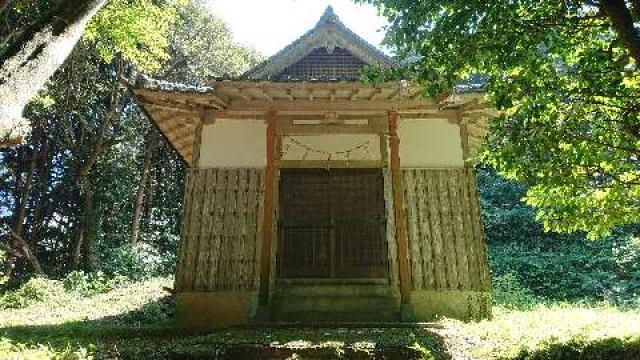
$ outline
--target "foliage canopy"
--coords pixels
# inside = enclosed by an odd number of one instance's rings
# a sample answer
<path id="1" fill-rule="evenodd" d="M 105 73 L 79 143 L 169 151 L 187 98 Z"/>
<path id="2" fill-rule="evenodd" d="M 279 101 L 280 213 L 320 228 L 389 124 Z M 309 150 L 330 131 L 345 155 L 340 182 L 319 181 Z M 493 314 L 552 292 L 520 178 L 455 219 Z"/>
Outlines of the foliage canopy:
<path id="1" fill-rule="evenodd" d="M 102 271 L 109 276 L 125 275 L 130 278 L 142 278 L 151 274 L 169 273 L 175 261 L 181 206 L 181 191 L 184 174 L 184 163 L 139 108 L 120 81 L 140 70 L 164 79 L 202 84 L 208 77 L 240 73 L 259 61 L 260 56 L 253 51 L 234 43 L 226 25 L 210 13 L 200 0 L 178 0 L 167 2 L 140 0 L 114 0 L 108 2 L 92 21 L 83 40 L 77 45 L 65 63 L 27 107 L 24 114 L 34 129 L 24 145 L 0 150 L 0 247 L 6 251 L 4 275 L 13 274 L 15 279 L 23 279 L 32 269 L 45 275 L 62 278 L 72 270 Z M 21 2 L 17 1 L 6 15 L 10 21 L 0 26 L 19 26 L 24 17 L 12 18 Z M 35 16 L 42 0 L 23 10 Z"/>
<path id="2" fill-rule="evenodd" d="M 640 20 L 639 9 L 622 0 L 578 1 L 531 0 L 507 1 L 454 0 L 442 1 L 371 0 L 391 22 L 387 40 L 408 63 L 403 69 L 380 75 L 417 79 L 425 88 L 425 93 L 431 95 L 450 93 L 462 81 L 479 74 L 486 80 L 486 94 L 489 101 L 501 111 L 502 115 L 492 120 L 490 137 L 480 158 L 510 179 L 517 179 L 530 185 L 524 200 L 537 209 L 537 215 L 547 230 L 570 232 L 584 230 L 593 238 L 608 234 L 616 226 L 640 221 L 640 76 L 637 70 L 639 36 L 632 22 Z"/>

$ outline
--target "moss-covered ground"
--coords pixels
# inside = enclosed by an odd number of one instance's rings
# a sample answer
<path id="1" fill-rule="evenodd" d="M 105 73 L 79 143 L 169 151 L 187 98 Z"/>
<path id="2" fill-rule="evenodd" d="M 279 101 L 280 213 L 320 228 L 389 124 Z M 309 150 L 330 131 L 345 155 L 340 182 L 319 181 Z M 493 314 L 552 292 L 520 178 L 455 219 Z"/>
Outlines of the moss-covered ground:
<path id="1" fill-rule="evenodd" d="M 169 279 L 157 279 L 140 283 L 125 285 L 109 292 L 88 297 L 64 293 L 43 302 L 35 302 L 24 309 L 0 309 L 0 359 L 81 359 L 85 358 L 104 359 L 207 359 L 211 358 L 234 359 L 330 359 L 337 358 L 366 359 L 370 358 L 403 359 L 420 358 L 437 359 L 640 359 L 640 312 L 607 306 L 593 306 L 564 304 L 535 306 L 529 310 L 509 310 L 495 306 L 493 319 L 476 323 L 467 323 L 445 319 L 429 326 L 391 327 L 343 327 L 339 328 L 281 327 L 235 328 L 200 334 L 178 331 L 171 326 L 172 303 L 163 288 L 170 285 Z"/>

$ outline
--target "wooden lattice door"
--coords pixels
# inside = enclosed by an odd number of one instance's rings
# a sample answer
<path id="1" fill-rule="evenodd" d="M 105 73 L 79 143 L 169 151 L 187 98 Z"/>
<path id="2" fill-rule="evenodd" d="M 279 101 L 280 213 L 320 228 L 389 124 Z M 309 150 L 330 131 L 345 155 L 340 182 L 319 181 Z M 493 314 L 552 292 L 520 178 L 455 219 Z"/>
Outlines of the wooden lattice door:
<path id="1" fill-rule="evenodd" d="M 284 279 L 383 279 L 387 277 L 388 267 L 385 221 L 384 190 L 382 171 L 378 169 L 290 169 L 281 171 L 279 196 L 280 202 L 278 262 L 279 276 Z"/>

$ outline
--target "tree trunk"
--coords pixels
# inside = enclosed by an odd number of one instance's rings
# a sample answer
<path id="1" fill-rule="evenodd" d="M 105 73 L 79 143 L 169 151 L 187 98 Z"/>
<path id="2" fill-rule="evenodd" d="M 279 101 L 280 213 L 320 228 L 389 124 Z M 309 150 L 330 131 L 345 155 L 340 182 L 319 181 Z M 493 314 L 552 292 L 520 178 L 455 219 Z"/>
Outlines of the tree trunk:
<path id="1" fill-rule="evenodd" d="M 94 267 L 93 251 L 93 237 L 91 233 L 93 229 L 95 216 L 93 203 L 94 195 L 93 185 L 89 176 L 85 176 L 79 179 L 80 185 L 81 185 L 83 209 L 82 222 L 83 224 L 77 248 L 81 253 L 82 257 L 82 267 L 84 271 L 88 272 L 92 271 Z"/>
<path id="2" fill-rule="evenodd" d="M 603 0 L 598 3 L 600 8 L 610 20 L 614 29 L 616 32 L 621 43 L 627 48 L 629 55 L 635 59 L 636 64 L 640 64 L 640 35 L 634 24 L 634 20 L 625 0 Z"/>
<path id="3" fill-rule="evenodd" d="M 149 142 L 147 147 L 144 152 L 141 177 L 136 193 L 134 207 L 130 245 L 132 247 L 136 246 L 139 238 L 140 225 L 143 209 L 145 189 L 148 181 L 152 157 L 156 144 L 155 138 L 149 141 Z"/>
<path id="4" fill-rule="evenodd" d="M 26 175 L 25 177 L 25 181 L 21 189 L 19 189 L 19 198 L 17 199 L 15 213 L 13 229 L 18 236 L 23 236 L 24 225 L 24 221 L 26 217 L 27 207 L 33 184 L 33 180 L 36 163 L 36 157 L 34 153 L 31 149 L 25 148 L 23 153 L 24 161 L 28 161 L 28 166 L 25 170 Z"/>
<path id="5" fill-rule="evenodd" d="M 11 4 L 11 0 L 0 0 L 0 14 Z"/>
<path id="6" fill-rule="evenodd" d="M 42 274 L 42 269 L 37 259 L 33 254 L 30 248 L 23 237 L 24 227 L 29 199 L 32 193 L 34 174 L 36 168 L 37 160 L 35 149 L 26 147 L 21 150 L 22 154 L 18 171 L 16 176 L 21 177 L 23 171 L 26 176 L 23 184 L 18 178 L 16 182 L 17 198 L 14 217 L 12 226 L 8 226 L 11 238 L 10 247 L 14 250 L 11 252 L 7 252 L 6 260 L 7 264 L 6 269 L 10 268 L 9 274 L 13 271 L 14 264 L 18 257 L 23 257 L 29 262 L 35 273 Z M 37 142 L 39 137 L 34 135 L 35 142 Z M 24 162 L 28 164 L 23 167 Z"/>
<path id="7" fill-rule="evenodd" d="M 1 222 L 8 228 L 11 241 L 11 246 L 3 249 L 6 252 L 5 257 L 5 264 L 2 276 L 11 276 L 17 259 L 24 256 L 33 269 L 35 274 L 42 274 L 43 272 L 38 260 L 32 253 L 28 245 L 20 235 L 16 233 L 12 227 L 2 221 Z"/>
<path id="8" fill-rule="evenodd" d="M 82 221 L 78 229 L 76 229 L 76 241 L 70 246 L 72 247 L 68 249 L 71 254 L 69 262 L 71 270 L 75 271 L 80 270 L 81 248 L 83 243 L 84 227 L 85 226 Z"/>
<path id="9" fill-rule="evenodd" d="M 28 121 L 22 117 L 23 108 L 49 78 L 65 60 L 79 39 L 88 22 L 104 4 L 107 0 L 60 0 L 57 6 L 48 13 L 43 20 L 24 29 L 9 43 L 7 47 L 0 50 L 0 147 L 14 145 L 20 143 L 29 130 Z"/>
<path id="10" fill-rule="evenodd" d="M 51 168 L 51 160 L 49 159 L 50 149 L 50 141 L 45 137 L 43 137 L 43 142 L 38 157 L 35 175 L 38 181 L 37 184 L 37 198 L 33 215 L 32 228 L 30 234 L 30 243 L 33 253 L 37 255 L 37 244 L 41 239 L 45 215 L 47 208 L 47 203 L 45 197 Z"/>
<path id="11" fill-rule="evenodd" d="M 80 196 L 82 204 L 82 214 L 76 241 L 72 264 L 79 265 L 79 261 L 78 257 L 82 254 L 82 264 L 85 271 L 91 271 L 93 268 L 93 238 L 92 234 L 95 216 L 94 211 L 94 189 L 91 177 L 91 171 L 94 165 L 104 151 L 107 141 L 108 131 L 119 117 L 122 114 L 124 98 L 123 93 L 119 88 L 117 79 L 113 85 L 109 110 L 102 120 L 99 130 L 91 141 L 91 146 L 84 159 L 80 160 L 77 166 L 76 174 L 77 182 L 80 188 Z M 123 67 L 120 61 L 116 73 L 116 79 L 120 77 Z M 79 143 L 83 142 L 81 137 Z"/>

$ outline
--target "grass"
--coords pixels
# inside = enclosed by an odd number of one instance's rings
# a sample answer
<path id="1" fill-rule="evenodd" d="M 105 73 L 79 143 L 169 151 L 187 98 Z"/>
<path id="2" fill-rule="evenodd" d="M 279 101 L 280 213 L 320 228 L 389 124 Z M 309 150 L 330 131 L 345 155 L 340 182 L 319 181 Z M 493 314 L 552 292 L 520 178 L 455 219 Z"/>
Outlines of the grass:
<path id="1" fill-rule="evenodd" d="M 572 304 L 539 305 L 527 310 L 514 310 L 494 306 L 492 319 L 474 323 L 464 323 L 459 321 L 448 319 L 442 321 L 448 344 L 476 359 L 632 359 L 640 359 L 640 312 L 636 310 L 624 310 L 605 304 L 598 305 Z"/>
<path id="2" fill-rule="evenodd" d="M 640 359 L 640 311 L 624 310 L 605 305 L 594 306 L 570 304 L 539 305 L 527 310 L 512 310 L 494 306 L 494 319 L 470 324 L 446 318 L 430 328 L 246 328 L 225 329 L 205 334 L 185 334 L 172 328 L 170 320 L 172 308 L 170 298 L 161 288 L 170 285 L 170 279 L 155 279 L 140 283 L 124 285 L 107 293 L 86 297 L 69 293 L 19 309 L 0 310 L 0 359 L 67 359 L 160 358 L 183 359 L 214 358 L 246 359 L 267 358 L 381 358 L 400 359 L 413 358 L 444 359 Z"/>
<path id="3" fill-rule="evenodd" d="M 0 359 L 10 358 L 21 359 L 41 359 L 58 358 L 63 359 L 114 358 L 137 359 L 182 359 L 215 358 L 238 359 L 277 358 L 314 358 L 331 359 L 340 357 L 355 358 L 381 357 L 395 359 L 440 359 L 445 357 L 442 343 L 438 335 L 428 330 L 417 327 L 385 329 L 370 328 L 231 328 L 205 334 L 188 334 L 173 328 L 170 319 L 172 308 L 170 298 L 161 288 L 170 285 L 170 279 L 156 279 L 141 283 L 125 285 L 107 293 L 84 297 L 70 293 L 20 309 L 10 309 L 0 310 Z"/>

